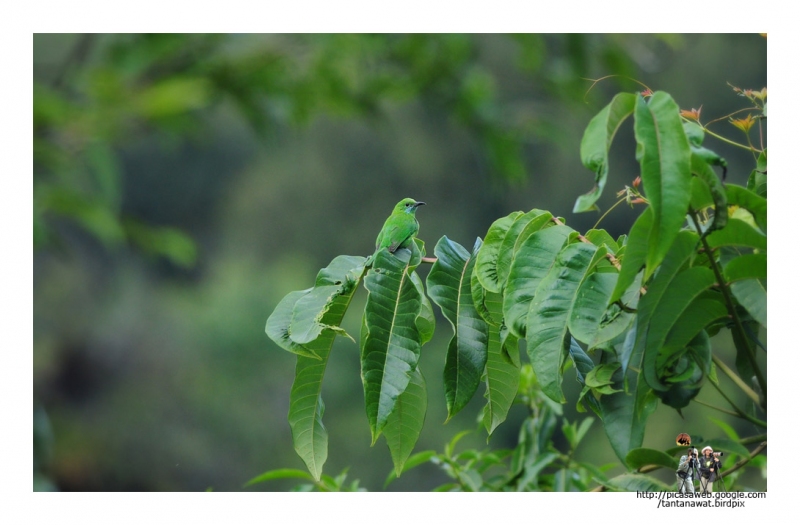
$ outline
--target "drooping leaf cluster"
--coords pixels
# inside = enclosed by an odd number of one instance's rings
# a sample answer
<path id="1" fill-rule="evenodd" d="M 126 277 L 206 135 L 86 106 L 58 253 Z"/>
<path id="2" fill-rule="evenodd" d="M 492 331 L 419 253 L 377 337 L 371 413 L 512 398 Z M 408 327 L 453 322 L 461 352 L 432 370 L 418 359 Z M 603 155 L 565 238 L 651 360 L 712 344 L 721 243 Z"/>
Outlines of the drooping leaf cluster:
<path id="1" fill-rule="evenodd" d="M 566 403 L 562 385 L 565 370 L 573 366 L 582 389 L 577 402 L 579 411 L 590 409 L 599 417 L 615 453 L 632 470 L 644 464 L 671 463 L 653 451 L 640 452 L 647 420 L 660 402 L 679 410 L 686 406 L 715 373 L 710 337 L 723 328 L 731 329 L 736 347 L 737 380 L 757 385 L 749 391 L 765 412 L 767 383 L 756 359 L 759 328 L 766 327 L 766 149 L 762 154 L 746 188 L 722 182 L 713 167 L 726 167 L 725 159 L 703 146 L 703 128 L 681 117 L 677 103 L 665 92 L 619 95 L 589 123 L 581 145 L 582 162 L 595 173 L 595 189 L 577 199 L 575 211 L 591 210 L 601 195 L 609 172 L 608 152 L 618 128 L 632 116 L 643 190 L 638 200 L 646 205 L 628 234 L 615 239 L 601 228 L 579 233 L 546 210 L 516 211 L 495 221 L 470 251 L 444 235 L 437 243 L 425 287 L 416 270 L 426 253 L 419 239 L 409 250 L 379 251 L 372 260 L 342 255 L 321 271 L 313 288 L 287 295 L 267 322 L 267 334 L 283 348 L 299 355 L 289 415 L 296 450 L 318 481 L 327 452 L 327 436 L 322 420 L 321 384 L 331 345 L 357 286 L 362 282 L 368 293 L 360 334 L 361 368 L 366 410 L 373 443 L 384 434 L 399 476 L 420 434 L 427 405 L 425 381 L 418 365 L 422 346 L 431 339 L 434 326 L 433 301 L 453 328 L 444 363 L 443 380 L 448 419 L 462 410 L 483 384 L 486 401 L 482 420 L 489 435 L 503 422 L 518 392 L 521 370 L 520 345 L 522 341 L 539 389 L 551 402 Z M 644 482 L 636 477 L 609 484 L 618 489 Z M 742 415 L 765 427 L 754 412 Z"/>

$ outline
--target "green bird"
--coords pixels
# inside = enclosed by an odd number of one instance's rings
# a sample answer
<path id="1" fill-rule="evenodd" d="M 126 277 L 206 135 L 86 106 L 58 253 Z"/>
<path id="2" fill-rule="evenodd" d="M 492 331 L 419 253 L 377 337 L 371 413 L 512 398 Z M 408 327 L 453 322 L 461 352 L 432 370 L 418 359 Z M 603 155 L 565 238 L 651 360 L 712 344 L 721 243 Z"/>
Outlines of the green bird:
<path id="1" fill-rule="evenodd" d="M 394 253 L 398 248 L 408 248 L 419 230 L 419 224 L 415 216 L 415 213 L 418 207 L 425 204 L 424 202 L 419 202 L 411 198 L 405 198 L 396 205 L 392 213 L 387 219 L 376 240 L 376 253 L 386 247 L 390 253 Z"/>

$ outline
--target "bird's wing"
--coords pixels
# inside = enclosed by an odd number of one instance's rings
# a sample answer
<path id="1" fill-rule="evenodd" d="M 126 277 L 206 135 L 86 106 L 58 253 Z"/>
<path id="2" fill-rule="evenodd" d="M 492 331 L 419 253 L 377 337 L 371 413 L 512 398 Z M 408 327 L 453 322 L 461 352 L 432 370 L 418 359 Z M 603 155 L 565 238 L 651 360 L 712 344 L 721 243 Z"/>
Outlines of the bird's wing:
<path id="1" fill-rule="evenodd" d="M 387 247 L 390 253 L 394 253 L 398 248 L 402 244 L 406 241 L 410 234 L 400 225 L 393 225 L 384 231 L 380 242 L 378 248 L 382 246 Z"/>
<path id="2" fill-rule="evenodd" d="M 401 239 L 396 240 L 396 241 L 391 243 L 388 247 L 388 249 L 390 253 L 394 253 L 398 248 L 401 245 L 411 236 L 409 234 Z"/>

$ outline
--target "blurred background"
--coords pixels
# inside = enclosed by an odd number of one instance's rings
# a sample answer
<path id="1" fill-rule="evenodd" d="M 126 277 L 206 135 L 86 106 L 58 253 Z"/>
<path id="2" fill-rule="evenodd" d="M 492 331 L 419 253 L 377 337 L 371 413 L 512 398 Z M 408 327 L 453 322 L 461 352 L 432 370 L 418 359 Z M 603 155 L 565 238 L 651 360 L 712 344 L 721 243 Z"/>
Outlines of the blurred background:
<path id="1" fill-rule="evenodd" d="M 441 35 L 35 34 L 34 39 L 34 490 L 76 491 L 233 491 L 267 469 L 305 467 L 293 450 L 287 415 L 295 358 L 272 343 L 263 332 L 266 319 L 286 292 L 312 286 L 317 271 L 338 254 L 369 255 L 384 218 L 402 197 L 428 202 L 417 214 L 429 253 L 443 234 L 469 248 L 494 220 L 515 210 L 547 209 L 581 232 L 593 227 L 601 213 L 571 214 L 576 197 L 592 188 L 594 175 L 580 164 L 579 141 L 588 122 L 618 91 L 665 90 L 685 109 L 701 108 L 704 123 L 747 105 L 729 86 L 758 89 L 766 86 L 766 38 L 756 34 L 674 35 Z M 338 337 L 323 386 L 330 443 L 326 474 L 344 471 L 370 490 L 380 490 L 393 465 L 383 439 L 371 448 L 355 343 Z M 441 377 L 450 327 L 438 312 L 437 335 L 423 348 L 421 366 L 429 382 L 429 414 L 416 450 L 438 449 L 460 430 L 475 430 L 484 399 L 479 392 L 467 408 L 447 423 Z M 725 421 L 744 438 L 761 431 L 693 402 L 680 414 L 661 405 L 648 423 L 644 446 L 666 450 L 680 431 L 709 438 L 726 437 L 710 417 Z M 638 175 L 632 129 L 624 124 L 613 146 L 609 181 L 599 205 L 603 213 L 616 201 L 615 194 Z M 755 161 L 750 154 L 708 137 L 705 144 L 729 160 L 728 181 L 744 185 Z M 391 482 L 387 490 L 428 490 L 447 481 L 434 465 L 424 465 Z M 597 465 L 619 463 L 597 421 L 577 453 Z M 512 449 L 524 411 L 515 406 L 487 446 Z M 627 231 L 639 212 L 622 205 L 600 223 L 615 237 Z M 741 485 L 766 490 L 766 466 L 746 470 Z M 343 326 L 357 335 L 364 294 L 358 293 Z M 579 384 L 567 377 L 565 416 L 574 421 Z M 732 365 L 732 343 L 723 335 L 714 340 L 715 352 Z M 460 447 L 487 447 L 483 429 L 464 437 Z M 282 479 L 245 490 L 288 490 L 296 483 Z M 722 407 L 720 395 L 706 387 L 698 398 Z M 738 131 L 724 119 L 711 128 L 732 137 Z M 662 469 L 654 475 L 672 483 L 674 475 Z"/>

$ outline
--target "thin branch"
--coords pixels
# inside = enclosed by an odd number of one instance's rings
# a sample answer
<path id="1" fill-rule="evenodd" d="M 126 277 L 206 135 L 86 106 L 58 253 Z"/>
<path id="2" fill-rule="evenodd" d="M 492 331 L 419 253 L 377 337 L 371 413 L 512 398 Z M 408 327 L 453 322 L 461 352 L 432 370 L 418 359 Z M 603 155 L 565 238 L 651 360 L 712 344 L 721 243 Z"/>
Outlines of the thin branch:
<path id="1" fill-rule="evenodd" d="M 754 391 L 732 370 L 722 361 L 716 356 L 712 354 L 712 360 L 717 367 L 721 370 L 751 399 L 758 405 L 760 401 L 758 394 Z"/>
<path id="2" fill-rule="evenodd" d="M 737 413 L 738 417 L 745 419 L 749 421 L 754 424 L 763 428 L 767 428 L 767 423 L 752 416 L 751 416 L 737 406 L 723 391 L 717 384 L 710 380 L 711 385 L 719 392 L 732 407 Z"/>
<path id="3" fill-rule="evenodd" d="M 714 258 L 713 253 L 701 229 L 696 211 L 690 208 L 689 212 L 697 231 L 700 235 L 700 240 L 707 256 L 726 304 L 729 313 L 732 317 L 739 335 L 742 340 L 747 341 L 748 337 L 744 329 L 743 324 L 737 312 L 730 293 L 718 264 Z M 745 354 L 755 374 L 764 397 L 762 406 L 766 407 L 766 400 L 767 394 L 766 381 L 756 361 L 756 358 L 750 345 L 746 345 L 746 350 Z"/>
<path id="4" fill-rule="evenodd" d="M 620 199 L 604 213 L 603 214 L 594 225 L 594 226 L 591 228 L 596 229 L 598 226 L 606 216 L 620 204 L 626 201 L 626 197 L 624 197 Z"/>
<path id="5" fill-rule="evenodd" d="M 428 264 L 432 264 L 436 263 L 437 259 L 436 257 L 423 257 L 420 262 Z"/>
<path id="6" fill-rule="evenodd" d="M 614 255 L 610 253 L 606 253 L 605 256 L 617 270 L 621 270 L 621 265 L 618 260 Z M 578 237 L 581 242 L 594 245 L 586 237 L 579 233 Z M 551 220 L 553 222 L 557 225 L 565 225 L 556 217 L 552 217 Z"/>
<path id="7" fill-rule="evenodd" d="M 695 399 L 691 400 L 699 404 L 707 407 L 724 413 L 727 414 L 738 417 L 740 415 L 739 414 L 733 411 L 721 408 L 699 400 L 695 398 Z"/>
<path id="8" fill-rule="evenodd" d="M 752 451 L 749 457 L 743 458 L 735 463 L 730 469 L 721 473 L 720 476 L 722 478 L 734 472 L 744 466 L 762 452 L 767 446 L 767 441 L 763 441 L 757 448 Z"/>

